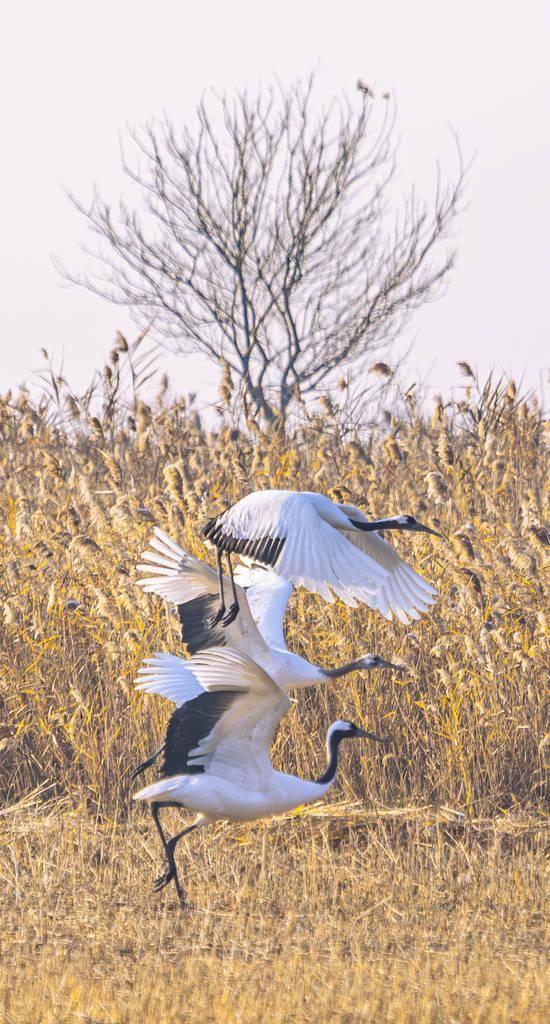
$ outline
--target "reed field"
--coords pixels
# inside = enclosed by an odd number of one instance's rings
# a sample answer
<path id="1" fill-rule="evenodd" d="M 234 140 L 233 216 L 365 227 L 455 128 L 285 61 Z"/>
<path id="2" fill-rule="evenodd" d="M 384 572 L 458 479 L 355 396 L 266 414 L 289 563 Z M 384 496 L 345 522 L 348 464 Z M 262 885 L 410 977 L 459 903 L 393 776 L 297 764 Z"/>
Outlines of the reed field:
<path id="1" fill-rule="evenodd" d="M 133 350 L 120 337 L 96 389 L 79 396 L 52 372 L 43 388 L 0 397 L 0 876 L 0 1020 L 5 1023 L 160 1024 L 193 1021 L 469 1024 L 546 1021 L 549 1015 L 545 785 L 550 742 L 548 716 L 548 457 L 540 408 L 510 382 L 480 384 L 463 364 L 460 401 L 417 402 L 411 392 L 378 417 L 378 429 L 357 430 L 345 416 L 345 387 L 287 427 L 264 432 L 251 416 L 239 427 L 231 378 L 225 373 L 220 396 L 221 426 L 208 430 L 190 400 L 174 400 L 165 381 L 154 396 L 140 389 Z M 402 679 L 372 671 L 301 693 L 282 724 L 273 753 L 276 766 L 311 778 L 323 770 L 325 729 L 333 718 L 350 718 L 389 738 L 385 749 L 365 742 L 343 752 L 340 776 L 326 802 L 281 819 L 245 826 L 217 825 L 180 844 L 177 863 L 191 905 L 181 911 L 170 888 L 155 896 L 151 884 L 162 863 L 160 844 L 146 808 L 132 804 L 129 771 L 159 744 L 171 707 L 159 698 L 134 693 L 133 682 L 142 658 L 157 650 L 185 654 L 175 614 L 137 588 L 135 567 L 156 523 L 192 553 L 213 560 L 201 541 L 201 523 L 249 491 L 268 487 L 316 490 L 358 505 L 371 516 L 408 512 L 445 533 L 447 539 L 391 537 L 403 556 L 440 591 L 431 613 L 408 625 L 300 592 L 292 597 L 287 625 L 288 647 L 327 667 L 373 650 L 408 667 Z"/>

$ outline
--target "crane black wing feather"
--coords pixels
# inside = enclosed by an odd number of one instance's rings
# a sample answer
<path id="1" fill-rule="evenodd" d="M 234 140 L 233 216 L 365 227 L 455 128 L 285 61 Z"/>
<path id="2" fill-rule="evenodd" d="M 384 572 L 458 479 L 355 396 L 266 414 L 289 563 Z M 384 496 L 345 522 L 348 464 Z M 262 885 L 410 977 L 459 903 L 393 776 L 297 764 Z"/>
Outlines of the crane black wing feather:
<path id="1" fill-rule="evenodd" d="M 206 692 L 178 707 L 173 713 L 168 724 L 164 749 L 164 758 L 160 771 L 160 777 L 170 777 L 175 775 L 203 773 L 204 767 L 189 760 L 189 753 L 197 747 L 212 731 L 217 723 L 233 702 L 240 695 L 238 691 L 227 691 L 219 690 Z"/>
<path id="2" fill-rule="evenodd" d="M 205 594 L 177 605 L 177 612 L 182 628 L 182 640 L 186 645 L 190 655 L 206 649 L 226 646 L 227 641 L 223 629 L 216 629 L 210 624 L 214 615 L 218 604 L 217 595 Z"/>
<path id="3" fill-rule="evenodd" d="M 208 521 L 203 531 L 204 535 L 218 550 L 246 556 L 261 564 L 268 566 L 274 566 L 278 560 L 284 546 L 286 538 L 274 536 L 249 537 L 241 538 L 235 537 L 223 521 L 225 513 L 221 514 Z"/>

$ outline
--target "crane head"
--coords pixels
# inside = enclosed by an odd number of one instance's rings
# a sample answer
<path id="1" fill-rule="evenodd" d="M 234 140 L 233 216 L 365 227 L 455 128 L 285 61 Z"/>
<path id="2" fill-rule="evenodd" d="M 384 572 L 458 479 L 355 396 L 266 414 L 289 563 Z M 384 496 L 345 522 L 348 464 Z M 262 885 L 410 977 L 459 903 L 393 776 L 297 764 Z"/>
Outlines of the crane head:
<path id="1" fill-rule="evenodd" d="M 358 660 L 362 664 L 358 667 L 368 670 L 375 668 L 387 669 L 391 671 L 395 671 L 403 675 L 407 670 L 405 666 L 393 663 L 374 653 L 367 653 Z"/>
<path id="2" fill-rule="evenodd" d="M 441 538 L 444 536 L 441 533 L 426 525 L 421 523 L 413 516 L 405 514 L 400 514 L 392 519 L 388 519 L 386 528 L 390 528 L 407 531 L 416 532 L 425 532 Z"/>
<path id="3" fill-rule="evenodd" d="M 358 726 L 351 722 L 343 720 L 338 720 L 333 722 L 328 731 L 327 740 L 330 744 L 331 740 L 338 743 L 345 739 L 356 738 L 367 738 L 382 744 L 386 742 L 384 739 Z"/>

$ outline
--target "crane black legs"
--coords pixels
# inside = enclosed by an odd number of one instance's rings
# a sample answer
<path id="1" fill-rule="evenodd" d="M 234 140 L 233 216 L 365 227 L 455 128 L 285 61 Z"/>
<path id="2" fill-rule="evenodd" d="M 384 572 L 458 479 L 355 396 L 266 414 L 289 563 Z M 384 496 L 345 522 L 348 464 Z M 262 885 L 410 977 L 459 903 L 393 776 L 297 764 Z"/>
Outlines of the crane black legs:
<path id="1" fill-rule="evenodd" d="M 167 871 L 155 880 L 154 888 L 157 892 L 164 888 L 173 878 L 179 902 L 183 905 L 185 904 L 185 898 L 180 884 L 174 857 L 175 848 L 179 840 L 198 826 L 195 822 L 185 828 L 175 836 L 167 841 L 160 822 L 159 813 L 161 807 L 171 806 L 170 804 L 158 803 L 153 803 L 150 805 L 154 822 L 162 842 L 168 866 Z"/>
<path id="2" fill-rule="evenodd" d="M 168 865 L 168 869 L 155 880 L 154 889 L 157 893 L 162 889 L 173 879 L 178 897 L 180 903 L 184 904 L 185 900 L 180 885 L 174 855 L 175 848 L 180 839 L 195 829 L 197 825 L 191 824 L 167 841 L 165 845 L 165 849 Z"/>
<path id="3" fill-rule="evenodd" d="M 220 622 L 224 626 L 230 625 L 235 619 L 239 611 L 238 597 L 236 590 L 230 553 L 226 552 L 232 591 L 232 604 L 226 612 L 224 589 L 223 570 L 222 564 L 223 552 L 217 548 L 217 565 L 219 592 L 219 605 L 216 613 L 209 623 L 212 627 L 216 625 Z"/>
<path id="4" fill-rule="evenodd" d="M 227 613 L 222 620 L 222 624 L 226 626 L 232 623 L 239 613 L 239 606 L 237 593 L 234 579 L 232 562 L 231 560 L 231 556 L 228 552 L 227 559 L 232 590 L 232 603 Z"/>

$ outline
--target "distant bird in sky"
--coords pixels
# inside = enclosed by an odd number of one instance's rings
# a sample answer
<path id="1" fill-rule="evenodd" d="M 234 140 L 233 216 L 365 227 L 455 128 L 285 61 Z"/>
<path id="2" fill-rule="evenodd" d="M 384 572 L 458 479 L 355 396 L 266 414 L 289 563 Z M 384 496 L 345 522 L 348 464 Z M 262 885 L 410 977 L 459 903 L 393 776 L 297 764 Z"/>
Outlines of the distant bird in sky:
<path id="1" fill-rule="evenodd" d="M 382 668 L 403 672 L 404 668 L 370 652 L 336 668 L 323 668 L 288 650 L 284 633 L 284 619 L 289 599 L 293 589 L 292 584 L 272 571 L 261 566 L 239 565 L 235 572 L 236 592 L 240 615 L 224 629 L 212 624 L 212 613 L 217 603 L 218 583 L 216 572 L 205 562 L 189 554 L 159 528 L 155 528 L 149 547 L 142 555 L 138 570 L 147 574 L 137 582 L 147 592 L 159 595 L 176 606 L 182 629 L 182 638 L 191 656 L 209 648 L 229 646 L 253 658 L 285 690 L 322 683 L 351 672 Z M 173 656 L 158 654 L 144 663 L 139 681 L 145 685 L 148 679 L 154 684 L 160 671 L 169 682 Z M 223 576 L 224 594 L 229 595 L 230 581 Z"/>
<path id="2" fill-rule="evenodd" d="M 180 705 L 173 713 L 167 728 L 161 779 L 136 793 L 133 799 L 148 802 L 165 852 L 168 869 L 156 879 L 155 888 L 158 892 L 173 879 L 179 900 L 184 903 L 184 896 L 173 855 L 178 841 L 193 830 L 219 820 L 250 821 L 291 810 L 298 806 L 317 800 L 325 794 L 336 776 L 340 743 L 347 738 L 367 738 L 383 743 L 381 738 L 348 721 L 335 721 L 327 731 L 327 764 L 325 772 L 314 782 L 274 770 L 268 753 L 277 727 L 290 705 L 289 697 L 260 666 L 242 653 L 227 648 L 205 651 L 182 663 L 182 671 L 194 677 L 198 695 L 188 700 L 189 683 L 187 677 L 182 687 L 183 702 L 179 702 L 177 688 L 172 689 L 171 699 Z M 197 813 L 195 820 L 170 839 L 166 839 L 159 815 L 164 807 L 183 807 Z M 143 769 L 140 765 L 133 777 Z"/>
<path id="3" fill-rule="evenodd" d="M 356 85 L 357 89 L 365 95 L 371 98 L 375 98 L 375 94 L 368 84 L 363 81 L 362 79 L 358 79 Z"/>
<path id="4" fill-rule="evenodd" d="M 209 521 L 204 529 L 204 537 L 216 548 L 220 604 L 211 624 L 229 625 L 238 614 L 239 606 L 231 559 L 233 553 L 244 555 L 254 562 L 271 568 L 279 576 L 320 595 L 328 602 L 336 597 L 352 607 L 361 601 L 391 619 L 393 612 L 403 622 L 416 617 L 434 602 L 437 591 L 403 561 L 394 549 L 379 535 L 382 530 L 421 532 L 442 536 L 410 515 L 401 515 L 370 521 L 353 505 L 335 503 L 322 494 L 284 490 L 266 490 L 251 493 Z M 222 581 L 222 557 L 225 552 L 229 568 L 232 603 L 227 611 Z"/>

